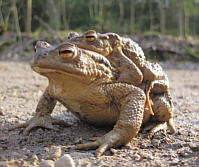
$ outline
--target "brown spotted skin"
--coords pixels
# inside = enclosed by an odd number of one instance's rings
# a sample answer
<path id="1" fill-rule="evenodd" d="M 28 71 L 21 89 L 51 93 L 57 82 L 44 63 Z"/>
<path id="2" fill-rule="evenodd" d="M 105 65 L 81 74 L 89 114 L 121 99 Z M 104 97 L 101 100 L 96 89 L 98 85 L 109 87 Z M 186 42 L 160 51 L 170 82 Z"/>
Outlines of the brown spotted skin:
<path id="1" fill-rule="evenodd" d="M 82 34 L 79 34 L 75 32 L 69 32 L 69 41 L 74 44 L 81 48 L 88 50 L 94 51 L 103 55 L 110 61 L 111 65 L 117 69 L 117 71 L 114 75 L 117 82 L 132 84 L 141 88 L 145 91 L 146 95 L 148 96 L 148 92 L 150 91 L 150 94 L 154 94 L 168 92 L 169 83 L 166 75 L 161 67 L 158 63 L 151 63 L 147 61 L 142 50 L 137 43 L 133 41 L 129 38 L 121 37 L 115 33 L 103 33 L 105 34 L 98 33 L 92 30 L 87 31 Z M 86 38 L 87 34 L 91 34 L 95 37 L 95 41 L 87 41 Z M 150 97 L 147 97 L 147 104 L 151 106 L 148 101 Z M 152 88 L 151 90 L 146 88 L 151 86 Z M 153 111 L 150 112 L 153 113 Z"/>
<path id="2" fill-rule="evenodd" d="M 109 60 L 112 66 L 116 67 L 118 73 L 114 74 L 116 77 L 117 82 L 128 83 L 139 87 L 145 91 L 146 95 L 149 90 L 148 88 L 151 86 L 150 94 L 150 98 L 152 102 L 150 105 L 158 106 L 164 108 L 166 108 L 168 116 L 166 121 L 170 122 L 171 117 L 169 116 L 173 111 L 173 107 L 172 100 L 167 98 L 163 100 L 168 102 L 163 103 L 159 101 L 155 101 L 151 98 L 153 97 L 161 95 L 164 97 L 169 95 L 169 83 L 168 79 L 161 66 L 157 63 L 151 63 L 147 61 L 142 50 L 137 43 L 131 40 L 130 38 L 122 37 L 115 33 L 103 33 L 105 34 L 98 33 L 90 29 L 89 31 L 79 34 L 75 32 L 69 32 L 69 41 L 75 44 L 79 47 L 88 50 L 94 51 L 103 55 Z M 96 39 L 92 42 L 85 39 L 86 35 L 91 32 L 95 34 Z M 143 122 L 147 122 L 152 116 L 147 112 L 149 112 L 147 107 L 145 107 L 145 112 Z M 154 107 L 151 106 L 154 111 Z"/>
<path id="3" fill-rule="evenodd" d="M 146 98 L 145 91 L 149 84 L 132 75 L 128 77 L 128 74 L 140 72 L 138 66 L 133 63 L 129 63 L 128 57 L 123 52 L 121 47 L 114 44 L 110 44 L 117 46 L 113 49 L 113 53 L 117 54 L 116 58 L 119 59 L 111 62 L 113 55 L 110 59 L 96 51 L 95 49 L 89 50 L 67 42 L 54 46 L 41 41 L 37 43 L 36 49 L 38 48 L 33 62 L 31 66 L 34 71 L 48 78 L 49 84 L 41 98 L 38 104 L 34 117 L 22 124 L 14 126 L 11 130 L 18 128 L 25 128 L 24 133 L 26 135 L 30 132 L 32 128 L 39 126 L 51 129 L 55 129 L 52 124 L 63 124 L 69 126 L 66 122 L 53 118 L 50 116 L 58 100 L 60 102 L 66 107 L 75 115 L 82 120 L 95 125 L 114 125 L 113 130 L 93 142 L 77 145 L 72 148 L 77 149 L 87 149 L 98 148 L 95 155 L 99 156 L 103 154 L 107 149 L 127 144 L 129 142 L 136 136 L 139 131 L 142 124 L 151 120 L 165 122 L 172 128 L 172 111 L 173 111 L 171 98 L 166 96 L 168 91 L 164 91 L 158 95 L 151 91 L 151 95 L 150 96 L 154 103 L 153 108 L 155 115 L 152 117 L 147 110 L 146 106 Z M 124 74 L 118 75 L 118 71 L 125 70 L 124 66 L 126 66 L 129 71 L 125 77 Z M 65 52 L 64 58 L 62 55 L 63 48 L 71 48 Z M 143 86 L 135 87 L 139 82 L 143 82 Z M 125 79 L 134 84 L 128 84 L 124 82 Z M 122 65 L 117 68 L 114 64 L 114 63 Z M 112 38 L 118 38 L 120 37 L 114 34 Z M 157 128 L 155 127 L 152 132 L 155 133 Z M 160 111 L 159 108 L 164 108 L 165 105 L 165 109 Z M 155 80 L 157 85 L 159 81 Z M 121 63 L 119 60 L 121 56 Z M 131 78 L 135 77 L 132 81 Z"/>
<path id="4" fill-rule="evenodd" d="M 56 104 L 57 100 L 56 100 L 49 95 L 48 88 L 47 88 L 40 99 L 35 112 L 36 112 L 36 114 L 40 116 L 49 115 L 51 114 Z"/>
<path id="5" fill-rule="evenodd" d="M 131 141 L 137 134 L 139 131 L 142 124 L 142 121 L 144 113 L 145 100 L 145 96 L 144 92 L 140 89 L 131 85 L 126 84 L 122 83 L 116 83 L 114 84 L 109 84 L 104 87 L 105 91 L 106 91 L 108 96 L 109 96 L 109 103 L 115 103 L 113 104 L 117 106 L 117 108 L 113 108 L 114 110 L 107 108 L 106 111 L 107 115 L 105 119 L 107 119 L 108 115 L 115 120 L 114 116 L 117 115 L 116 121 L 113 130 L 112 130 L 102 137 L 93 142 L 88 143 L 84 144 L 80 144 L 75 147 L 75 149 L 88 149 L 100 147 L 97 150 L 97 156 L 99 156 L 104 153 L 103 152 L 109 148 L 124 145 Z M 100 119 L 100 117 L 99 113 L 97 113 L 93 110 L 92 109 L 92 114 L 95 120 L 96 119 Z M 104 122 L 104 120 L 102 120 L 102 125 Z M 112 112 L 113 116 L 110 114 Z M 103 116 L 101 119 L 104 119 Z"/>
<path id="6" fill-rule="evenodd" d="M 135 85 L 138 85 L 139 82 L 140 84 L 144 78 L 145 82 L 146 80 L 151 81 L 159 79 L 163 76 L 163 71 L 159 64 L 157 63 L 151 63 L 147 61 L 144 55 L 144 53 L 138 44 L 130 39 L 131 38 L 120 37 L 118 34 L 114 33 L 106 33 L 102 34 L 94 32 L 93 29 L 82 34 L 79 34 L 75 32 L 70 32 L 68 36 L 69 38 L 69 42 L 73 43 L 79 47 L 88 50 L 94 51 L 103 55 L 107 57 L 110 61 L 114 67 L 121 67 L 122 70 L 119 70 L 119 82 L 123 82 Z M 86 36 L 89 32 L 90 32 L 96 33 L 95 34 L 96 38 L 93 42 L 85 40 Z M 133 64 L 135 64 L 130 67 L 130 71 L 126 66 Z M 134 76 L 133 78 L 132 77 L 132 72 Z M 136 64 L 137 68 L 134 68 Z M 129 78 L 132 78 L 131 81 Z M 116 50 L 120 50 L 119 52 Z M 121 62 L 123 63 L 118 63 Z"/>
<path id="7" fill-rule="evenodd" d="M 117 69 L 117 71 L 115 75 L 119 82 L 127 83 L 132 84 L 136 86 L 140 84 L 141 83 L 143 79 L 143 75 L 141 71 L 137 65 L 127 56 L 124 54 L 123 49 L 122 38 L 118 35 L 114 33 L 108 33 L 104 34 L 96 33 L 97 40 L 90 42 L 91 41 L 86 41 L 85 38 L 86 34 L 90 32 L 91 31 L 89 31 L 82 34 L 78 34 L 73 32 L 69 33 L 69 42 L 73 43 L 79 47 L 84 49 L 96 52 L 104 56 L 110 61 L 111 65 Z"/>
<path id="8" fill-rule="evenodd" d="M 133 62 L 125 55 L 124 54 L 121 47 L 120 48 L 119 46 L 114 48 L 112 53 L 110 54 L 109 59 L 113 66 L 118 68 L 119 74 L 117 78 L 117 81 L 120 82 L 132 84 L 136 86 L 140 84 L 143 80 L 143 76 L 141 70 L 137 67 L 135 63 Z M 122 62 L 121 60 L 122 58 Z"/>

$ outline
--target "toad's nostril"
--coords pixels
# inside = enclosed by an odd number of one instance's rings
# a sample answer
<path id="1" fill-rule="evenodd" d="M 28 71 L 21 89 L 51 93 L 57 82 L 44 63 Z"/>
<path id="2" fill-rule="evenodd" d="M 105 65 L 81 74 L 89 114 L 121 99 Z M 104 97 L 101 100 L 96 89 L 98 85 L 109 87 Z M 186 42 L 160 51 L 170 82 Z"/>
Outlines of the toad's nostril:
<path id="1" fill-rule="evenodd" d="M 36 54 L 34 58 L 35 62 L 39 61 L 39 60 L 47 58 L 48 54 L 47 52 L 42 52 L 40 49 L 37 53 L 36 51 Z"/>

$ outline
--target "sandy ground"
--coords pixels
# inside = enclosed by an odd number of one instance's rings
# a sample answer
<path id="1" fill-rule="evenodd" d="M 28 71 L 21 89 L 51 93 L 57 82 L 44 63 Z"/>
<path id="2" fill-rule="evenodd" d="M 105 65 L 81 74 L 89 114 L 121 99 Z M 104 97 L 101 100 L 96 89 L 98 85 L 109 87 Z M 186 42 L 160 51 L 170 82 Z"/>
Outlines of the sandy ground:
<path id="1" fill-rule="evenodd" d="M 52 116 L 61 118 L 69 122 L 73 126 L 67 127 L 57 126 L 59 131 L 50 130 L 39 128 L 31 132 L 30 136 L 23 136 L 22 130 L 8 131 L 8 128 L 17 123 L 21 123 L 31 118 L 40 97 L 47 84 L 47 80 L 32 71 L 27 63 L 21 62 L 12 62 L 0 61 L 0 166 L 39 166 L 40 162 L 46 159 L 51 159 L 55 160 L 63 154 L 70 154 L 75 162 L 76 166 L 104 166 L 102 167 L 116 166 L 199 166 L 199 68 L 192 65 L 185 66 L 181 65 L 179 69 L 168 64 L 162 64 L 170 67 L 165 70 L 170 80 L 170 87 L 175 107 L 174 120 L 178 131 L 174 136 L 167 132 L 158 132 L 155 137 L 151 140 L 147 138 L 147 133 L 140 132 L 137 136 L 136 139 L 126 146 L 108 151 L 102 157 L 96 158 L 94 150 L 82 151 L 68 149 L 67 146 L 88 141 L 91 137 L 103 135 L 111 129 L 98 128 L 80 121 L 71 114 L 60 104 L 57 105 Z M 57 154 L 53 159 L 53 154 Z"/>

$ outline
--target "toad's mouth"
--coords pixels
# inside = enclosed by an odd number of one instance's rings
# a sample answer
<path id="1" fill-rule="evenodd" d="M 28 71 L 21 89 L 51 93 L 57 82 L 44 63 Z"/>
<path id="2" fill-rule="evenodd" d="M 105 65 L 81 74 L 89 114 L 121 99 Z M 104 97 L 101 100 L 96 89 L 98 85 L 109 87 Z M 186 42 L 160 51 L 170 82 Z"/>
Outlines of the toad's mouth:
<path id="1" fill-rule="evenodd" d="M 60 68 L 60 69 L 55 68 L 47 66 L 42 66 L 34 64 L 30 64 L 31 67 L 33 71 L 34 71 L 40 74 L 45 76 L 46 75 L 54 73 L 55 74 L 61 74 L 67 76 L 79 78 L 85 76 L 85 75 L 81 70 L 77 69 L 75 70 L 71 68 L 71 69 L 66 71 L 66 70 Z"/>
<path id="2" fill-rule="evenodd" d="M 57 72 L 57 70 L 46 68 L 41 68 L 37 66 L 31 66 L 31 67 L 35 72 L 42 73 L 53 73 Z"/>

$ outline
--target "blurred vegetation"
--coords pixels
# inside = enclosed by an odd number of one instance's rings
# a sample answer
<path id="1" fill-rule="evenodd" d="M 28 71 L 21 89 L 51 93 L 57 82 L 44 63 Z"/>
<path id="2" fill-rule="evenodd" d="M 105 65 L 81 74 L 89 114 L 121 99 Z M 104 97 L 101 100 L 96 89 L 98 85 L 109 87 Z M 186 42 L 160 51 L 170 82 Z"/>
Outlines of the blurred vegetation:
<path id="1" fill-rule="evenodd" d="M 127 34 L 149 32 L 158 32 L 162 34 L 168 34 L 185 37 L 188 36 L 194 36 L 199 34 L 199 0 L 57 0 L 0 0 L 0 32 L 1 34 L 7 31 L 13 31 L 19 33 L 19 31 L 24 32 L 34 32 L 41 28 L 50 31 L 66 30 L 84 31 L 90 29 L 94 29 L 101 32 L 105 32 L 110 31 Z"/>
<path id="2" fill-rule="evenodd" d="M 66 39 L 67 31 L 76 31 L 81 32 L 93 29 L 99 32 L 114 32 L 127 35 L 135 36 L 138 34 L 147 39 L 155 40 L 153 37 L 160 38 L 164 36 L 188 40 L 197 40 L 199 37 L 199 0 L 0 0 L 0 39 L 1 41 L 0 46 L 4 47 L 15 41 L 24 45 L 24 38 L 29 39 L 30 35 L 32 40 L 40 39 L 44 36 L 52 39 L 52 36 L 56 36 L 61 39 Z M 199 51 L 191 48 L 186 48 L 186 54 L 198 59 L 198 55 Z M 2 36 L 9 36 L 9 34 L 15 34 L 14 37 L 11 36 L 8 42 L 2 42 Z M 188 43 L 187 46 L 192 45 Z"/>

